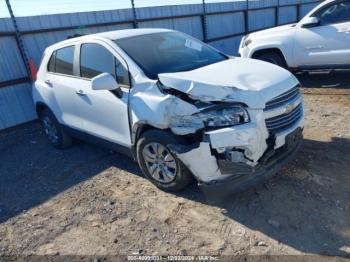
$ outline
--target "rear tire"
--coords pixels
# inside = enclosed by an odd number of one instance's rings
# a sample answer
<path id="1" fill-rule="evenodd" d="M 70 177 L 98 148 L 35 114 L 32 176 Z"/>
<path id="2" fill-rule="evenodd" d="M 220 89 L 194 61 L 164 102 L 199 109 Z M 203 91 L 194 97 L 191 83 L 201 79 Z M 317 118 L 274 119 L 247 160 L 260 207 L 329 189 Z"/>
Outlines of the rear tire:
<path id="1" fill-rule="evenodd" d="M 186 167 L 168 147 L 169 144 L 180 144 L 184 142 L 180 139 L 168 132 L 159 130 L 149 130 L 143 133 L 137 142 L 137 146 L 136 150 L 138 163 L 144 175 L 155 185 L 159 188 L 165 191 L 180 191 L 190 184 L 193 180 L 193 176 Z"/>
<path id="2" fill-rule="evenodd" d="M 284 57 L 277 53 L 273 52 L 266 52 L 268 53 L 264 53 L 258 56 L 257 59 L 274 64 L 286 69 L 288 68 L 288 67 L 284 58 Z"/>
<path id="3" fill-rule="evenodd" d="M 45 133 L 50 143 L 56 148 L 63 149 L 69 147 L 72 143 L 72 139 L 63 128 L 57 120 L 53 113 L 47 108 L 40 112 L 40 121 L 44 130 Z"/>

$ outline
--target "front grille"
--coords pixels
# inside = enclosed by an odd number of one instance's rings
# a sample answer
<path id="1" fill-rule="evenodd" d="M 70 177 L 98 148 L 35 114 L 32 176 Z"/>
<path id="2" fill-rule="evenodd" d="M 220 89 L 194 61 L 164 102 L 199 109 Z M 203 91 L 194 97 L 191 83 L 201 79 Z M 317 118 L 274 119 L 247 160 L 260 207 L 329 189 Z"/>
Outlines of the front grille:
<path id="1" fill-rule="evenodd" d="M 299 89 L 299 85 L 298 85 L 293 88 L 282 94 L 274 98 L 266 103 L 264 111 L 266 111 L 280 107 L 293 101 L 297 99 L 301 96 L 300 93 Z"/>
<path id="2" fill-rule="evenodd" d="M 293 109 L 293 110 L 288 113 L 282 114 L 271 118 L 265 119 L 265 121 L 267 128 L 270 133 L 277 133 L 285 130 L 291 127 L 302 118 L 303 114 L 303 106 L 301 102 L 300 104 Z"/>

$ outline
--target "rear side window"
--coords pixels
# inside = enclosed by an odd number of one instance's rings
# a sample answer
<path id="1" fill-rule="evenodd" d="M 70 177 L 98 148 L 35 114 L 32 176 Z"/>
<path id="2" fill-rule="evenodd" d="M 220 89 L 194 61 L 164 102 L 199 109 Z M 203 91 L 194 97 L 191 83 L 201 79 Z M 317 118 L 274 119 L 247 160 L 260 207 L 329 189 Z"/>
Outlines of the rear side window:
<path id="1" fill-rule="evenodd" d="M 114 66 L 114 57 L 107 49 L 100 45 L 96 44 L 83 44 L 81 48 L 80 63 L 80 71 L 81 77 L 88 78 L 92 78 L 102 73 L 109 73 L 115 77 Z"/>
<path id="2" fill-rule="evenodd" d="M 56 51 L 55 62 L 55 72 L 57 73 L 69 75 L 73 75 L 73 71 L 74 51 L 74 46 L 70 46 L 58 50 Z"/>

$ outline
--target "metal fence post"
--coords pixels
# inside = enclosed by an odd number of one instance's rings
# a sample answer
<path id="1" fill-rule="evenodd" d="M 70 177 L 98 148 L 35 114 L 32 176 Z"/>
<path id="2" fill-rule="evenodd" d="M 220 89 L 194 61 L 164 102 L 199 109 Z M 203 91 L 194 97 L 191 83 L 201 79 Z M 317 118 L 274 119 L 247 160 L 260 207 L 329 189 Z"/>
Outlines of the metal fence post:
<path id="1" fill-rule="evenodd" d="M 246 0 L 246 8 L 243 13 L 244 15 L 244 26 L 245 34 L 248 34 L 249 32 L 249 12 L 248 14 L 249 6 L 249 0 Z"/>
<path id="2" fill-rule="evenodd" d="M 137 15 L 135 5 L 135 1 L 133 0 L 131 0 L 132 9 L 133 13 L 133 26 L 134 28 L 138 28 L 139 26 L 138 27 Z"/>
<path id="3" fill-rule="evenodd" d="M 278 26 L 279 22 L 279 8 L 280 4 L 279 0 L 277 0 L 277 6 L 275 8 L 275 26 Z"/>
<path id="4" fill-rule="evenodd" d="M 201 15 L 202 27 L 203 38 L 204 42 L 207 42 L 208 38 L 207 33 L 207 28 L 206 11 L 206 5 L 205 0 L 202 0 L 203 14 Z"/>
<path id="5" fill-rule="evenodd" d="M 17 45 L 24 64 L 28 75 L 32 79 L 31 72 L 29 65 L 29 60 L 27 56 L 25 51 L 23 42 L 21 36 L 21 34 L 18 27 L 17 22 L 15 17 L 9 0 L 5 0 L 7 6 L 11 19 L 13 25 L 15 30 L 15 36 Z"/>
<path id="6" fill-rule="evenodd" d="M 299 1 L 296 5 L 297 11 L 296 9 L 297 13 L 297 23 L 300 19 L 300 13 L 301 1 Z"/>

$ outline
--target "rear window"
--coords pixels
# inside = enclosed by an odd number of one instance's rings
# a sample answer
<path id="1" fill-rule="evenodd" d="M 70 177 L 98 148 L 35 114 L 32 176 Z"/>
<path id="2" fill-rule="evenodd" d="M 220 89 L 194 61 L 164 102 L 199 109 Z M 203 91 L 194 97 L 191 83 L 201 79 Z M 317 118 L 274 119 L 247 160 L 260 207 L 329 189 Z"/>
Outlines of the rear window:
<path id="1" fill-rule="evenodd" d="M 71 75 L 73 75 L 73 71 L 74 53 L 74 46 L 70 46 L 57 50 L 55 53 L 55 68 L 54 72 L 62 74 Z M 50 67 L 50 62 L 49 64 L 49 69 Z"/>

